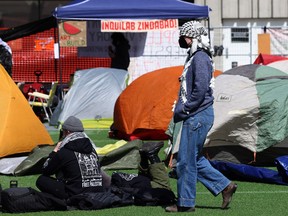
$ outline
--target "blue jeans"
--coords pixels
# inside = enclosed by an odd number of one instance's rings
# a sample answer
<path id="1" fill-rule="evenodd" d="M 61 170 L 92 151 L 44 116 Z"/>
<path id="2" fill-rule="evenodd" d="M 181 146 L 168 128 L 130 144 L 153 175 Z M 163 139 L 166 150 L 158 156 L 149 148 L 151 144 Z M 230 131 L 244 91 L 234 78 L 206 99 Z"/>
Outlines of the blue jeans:
<path id="1" fill-rule="evenodd" d="M 196 186 L 197 180 L 201 182 L 215 197 L 223 190 L 228 186 L 231 181 L 224 176 L 224 175 L 214 168 L 211 165 L 207 159 L 203 156 L 202 151 L 207 135 L 213 124 L 214 120 L 214 115 L 213 106 L 211 105 L 206 109 L 198 113 L 184 121 L 181 134 L 181 138 L 180 145 L 177 157 L 177 174 L 178 178 L 177 182 L 178 206 L 195 207 L 196 191 Z"/>

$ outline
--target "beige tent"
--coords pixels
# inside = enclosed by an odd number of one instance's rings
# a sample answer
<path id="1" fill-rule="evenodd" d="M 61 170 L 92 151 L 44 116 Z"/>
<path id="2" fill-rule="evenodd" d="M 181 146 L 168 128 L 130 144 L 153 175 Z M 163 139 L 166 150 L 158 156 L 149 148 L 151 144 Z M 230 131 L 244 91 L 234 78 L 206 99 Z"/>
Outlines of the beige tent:
<path id="1" fill-rule="evenodd" d="M 1 108 L 0 117 L 0 158 L 11 155 L 22 153 L 29 153 L 32 149 L 38 145 L 49 144 L 54 144 L 44 125 L 40 121 L 34 113 L 32 109 L 24 96 L 17 86 L 5 70 L 1 64 L 0 66 L 0 78 L 1 82 L 0 89 L 0 104 Z"/>

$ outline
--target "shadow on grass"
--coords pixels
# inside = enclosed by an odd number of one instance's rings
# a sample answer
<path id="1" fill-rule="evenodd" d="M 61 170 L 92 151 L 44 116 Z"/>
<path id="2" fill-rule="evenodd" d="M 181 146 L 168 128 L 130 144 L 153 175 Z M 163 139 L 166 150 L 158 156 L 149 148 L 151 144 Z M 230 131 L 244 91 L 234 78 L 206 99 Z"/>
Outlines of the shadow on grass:
<path id="1" fill-rule="evenodd" d="M 203 209 L 219 209 L 224 211 L 221 207 L 207 206 L 200 206 L 196 205 L 196 208 Z M 230 209 L 228 208 L 224 210 Z"/>

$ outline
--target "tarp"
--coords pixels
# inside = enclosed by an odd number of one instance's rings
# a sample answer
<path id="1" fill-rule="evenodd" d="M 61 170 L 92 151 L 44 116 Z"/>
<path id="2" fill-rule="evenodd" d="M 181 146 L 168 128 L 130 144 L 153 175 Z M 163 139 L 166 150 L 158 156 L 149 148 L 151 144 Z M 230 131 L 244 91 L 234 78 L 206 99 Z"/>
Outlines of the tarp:
<path id="1" fill-rule="evenodd" d="M 253 64 L 233 68 L 227 71 L 222 74 L 215 79 L 214 99 L 215 119 L 214 124 L 209 134 L 205 147 L 210 158 L 226 160 L 225 161 L 247 163 L 253 161 L 253 157 L 257 160 L 259 155 L 269 149 L 271 154 L 267 154 L 265 160 L 273 163 L 275 156 L 280 156 L 287 153 L 288 147 L 288 95 L 287 91 L 288 87 L 288 74 L 284 72 L 268 66 Z M 213 147 L 218 153 L 213 152 Z M 247 160 L 248 156 L 251 159 Z M 250 154 L 245 153 L 250 152 Z"/>
<path id="2" fill-rule="evenodd" d="M 58 120 L 61 124 L 70 116 L 72 115 L 80 119 L 83 123 L 85 128 L 109 128 L 112 123 L 114 107 L 116 101 L 121 92 L 125 89 L 128 76 L 128 71 L 119 69 L 107 68 L 93 68 L 91 69 L 80 70 L 75 72 L 73 84 L 64 98 L 62 106 L 62 110 L 59 116 Z"/>
<path id="3" fill-rule="evenodd" d="M 32 22 L 26 24 L 11 28 L 3 30 L 0 30 L 0 37 L 2 40 L 7 42 L 13 40 L 34 34 L 48 30 L 52 28 L 57 28 L 57 20 L 55 17 L 51 16 L 46 18 L 45 18 Z"/>
<path id="4" fill-rule="evenodd" d="M 70 3 L 64 6 L 57 7 L 53 13 L 53 14 L 57 19 L 70 20 L 79 20 L 114 19 L 157 19 L 180 18 L 188 18 L 201 19 L 208 18 L 209 14 L 209 7 L 207 6 L 198 5 L 178 0 L 120 0 L 75 0 Z"/>
<path id="5" fill-rule="evenodd" d="M 142 140 L 135 140 L 130 142 L 126 142 L 122 140 L 123 141 L 119 141 L 114 144 L 107 144 L 110 146 L 109 151 L 105 146 L 101 148 L 97 148 L 96 151 L 98 153 L 102 171 L 103 170 L 110 170 L 137 169 L 140 161 L 139 149 L 142 145 Z M 35 147 L 28 157 L 21 162 L 15 169 L 11 174 L 18 176 L 30 175 L 37 174 L 41 173 L 42 167 L 48 156 L 51 151 L 53 151 L 54 146 L 38 146 L 40 147 Z M 119 142 L 121 142 L 120 146 Z"/>
<path id="6" fill-rule="evenodd" d="M 275 170 L 262 167 L 257 167 L 249 165 L 241 164 L 237 164 L 228 162 L 218 161 L 210 161 L 211 165 L 219 171 L 224 175 L 231 180 L 237 180 L 239 181 L 254 182 L 271 184 L 288 185 L 288 182 L 287 175 L 285 175 L 281 172 Z M 287 162 L 283 166 L 287 166 Z"/>
<path id="7" fill-rule="evenodd" d="M 38 145 L 49 144 L 54 144 L 50 136 L 45 127 L 34 113 L 27 100 L 14 82 L 5 70 L 1 64 L 0 66 L 0 78 L 1 82 L 0 89 L 0 104 L 1 108 L 0 117 L 0 157 L 18 154 L 23 153 L 29 153 L 32 149 Z"/>

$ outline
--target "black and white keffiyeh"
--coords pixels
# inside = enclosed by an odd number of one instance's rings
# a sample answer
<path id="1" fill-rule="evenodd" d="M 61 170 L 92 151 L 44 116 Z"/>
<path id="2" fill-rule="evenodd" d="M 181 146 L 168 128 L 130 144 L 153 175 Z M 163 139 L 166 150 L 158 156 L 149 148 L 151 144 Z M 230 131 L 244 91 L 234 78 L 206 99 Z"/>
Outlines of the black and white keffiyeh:
<path id="1" fill-rule="evenodd" d="M 93 141 L 89 138 L 85 132 L 74 132 L 69 134 L 62 140 L 62 141 L 59 147 L 59 150 L 63 147 L 68 143 L 75 140 L 83 138 L 88 138 L 90 141 L 94 149 L 96 150 L 96 146 Z"/>
<path id="2" fill-rule="evenodd" d="M 191 54 L 192 54 L 199 48 L 205 49 L 206 50 L 212 53 L 214 52 L 212 48 L 211 47 L 207 29 L 198 21 L 191 21 L 184 23 L 181 27 L 180 32 L 180 36 L 184 36 L 192 38 L 193 41 L 191 49 Z"/>

